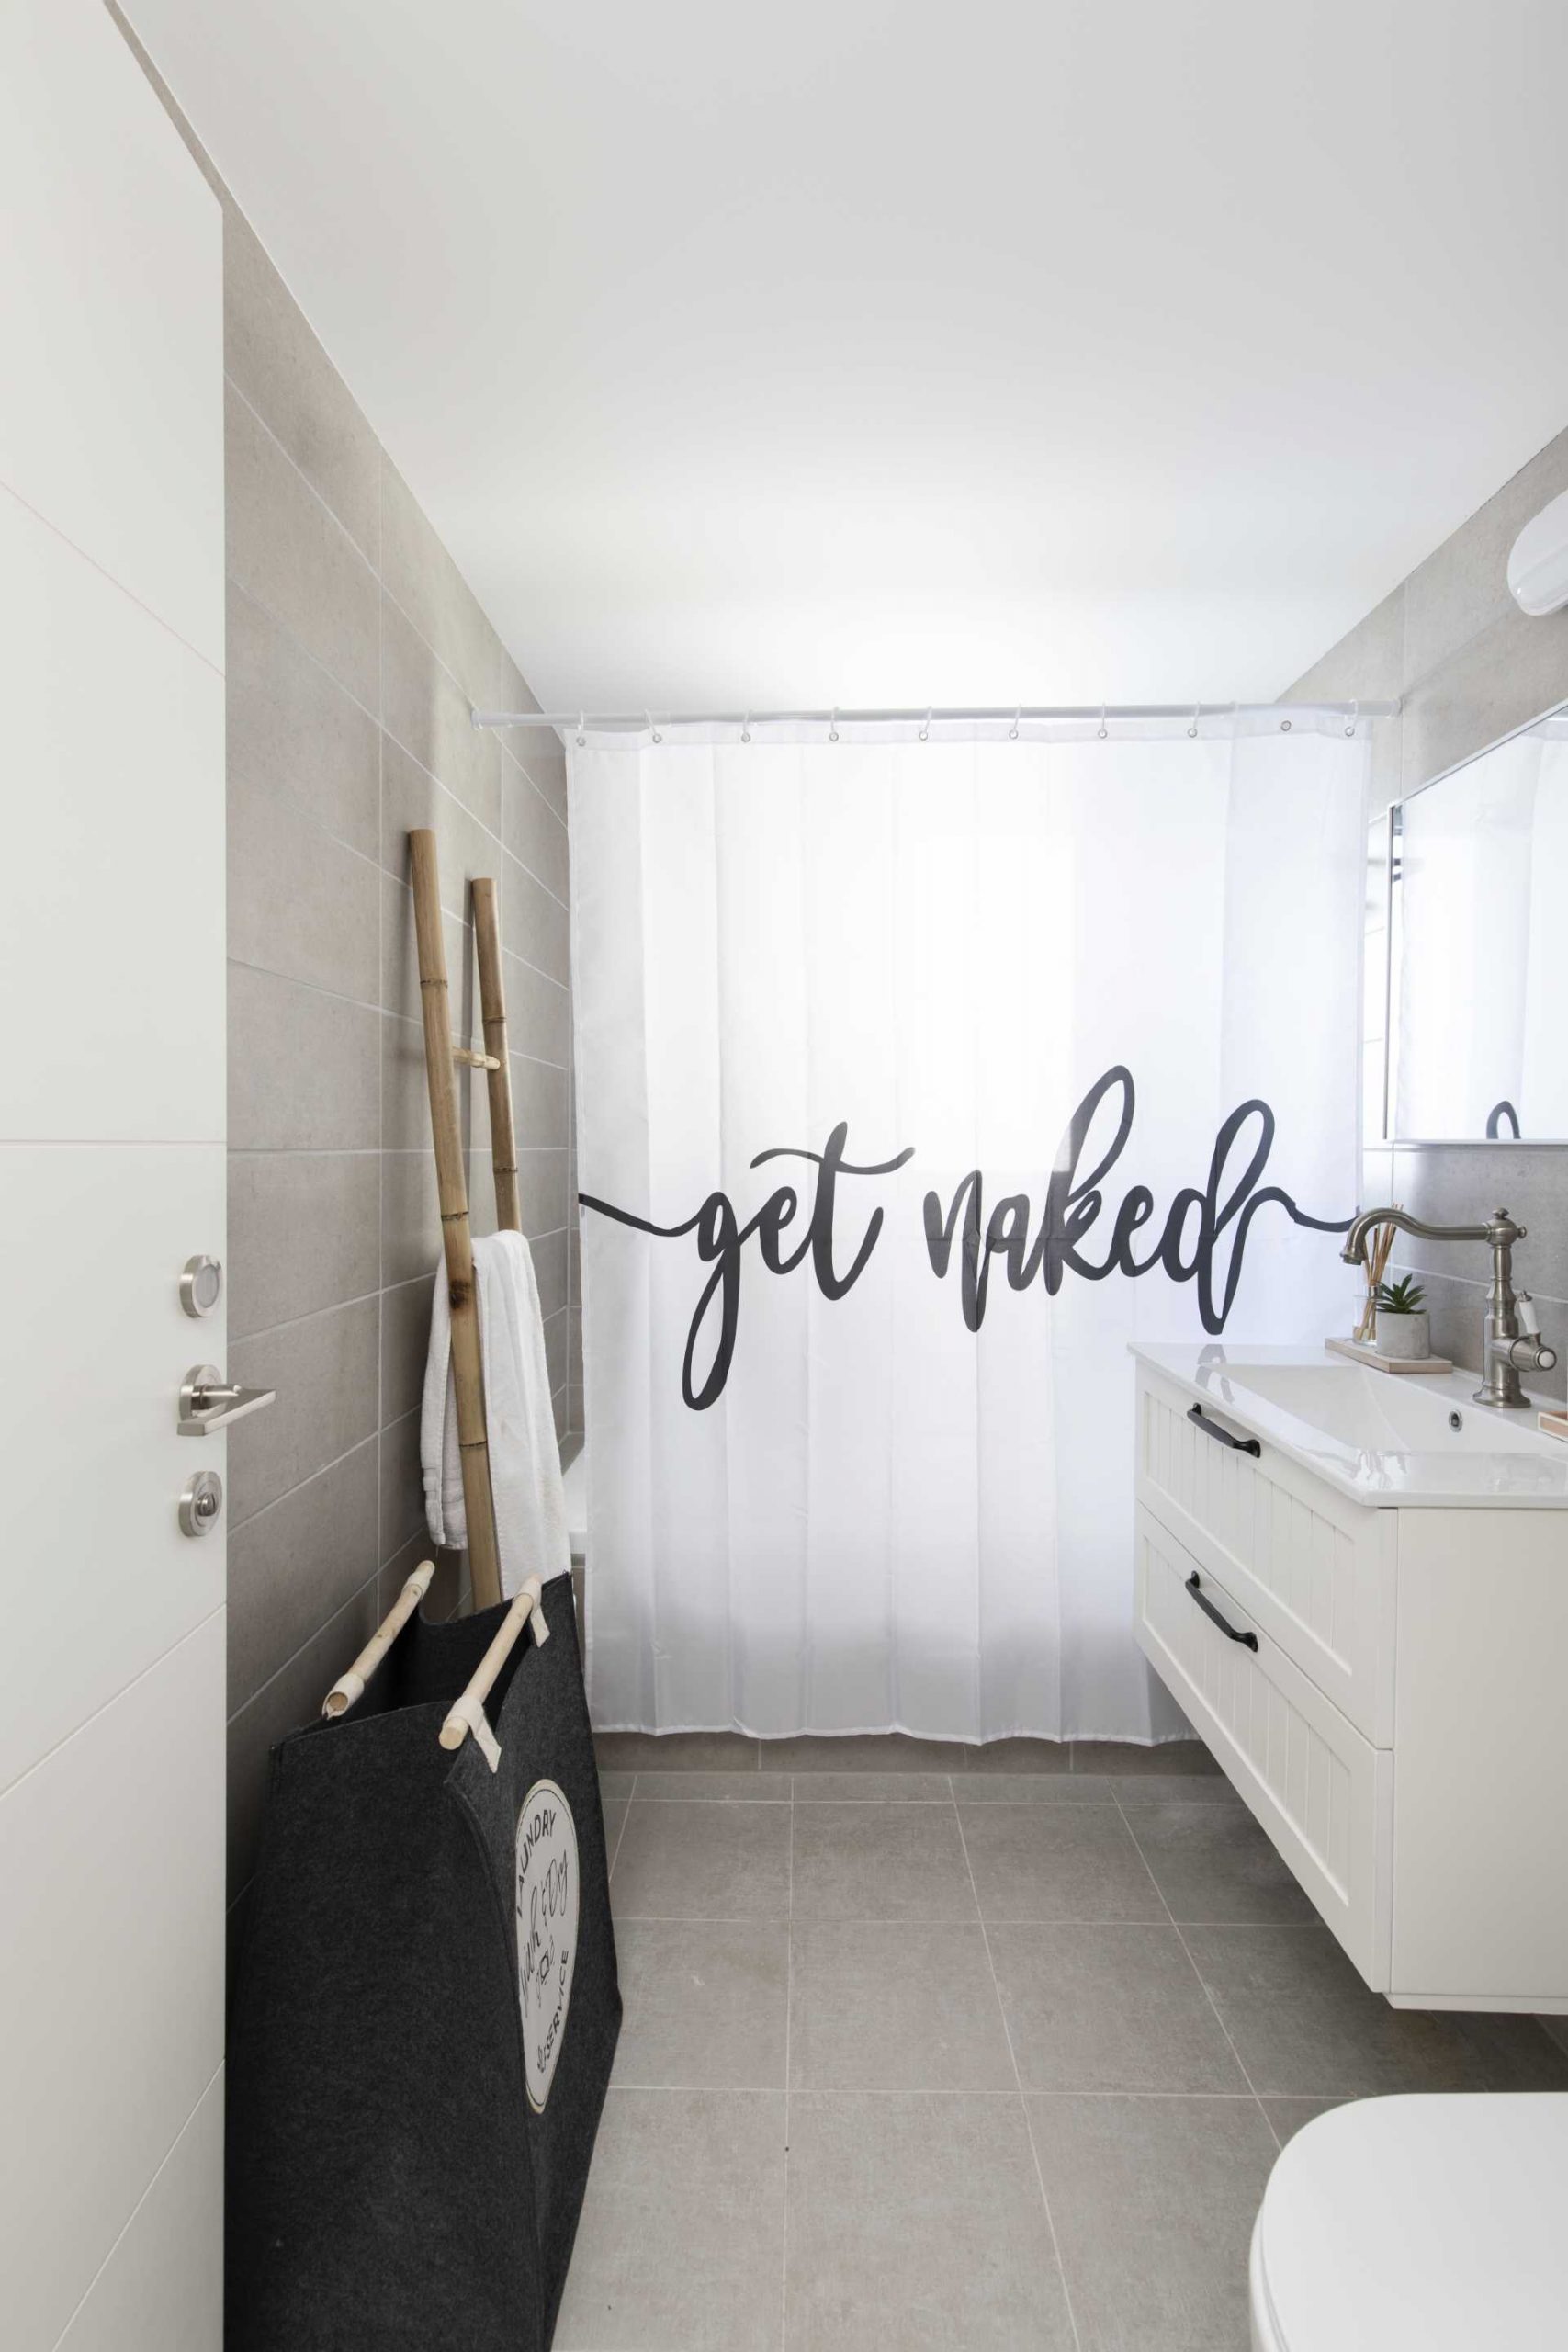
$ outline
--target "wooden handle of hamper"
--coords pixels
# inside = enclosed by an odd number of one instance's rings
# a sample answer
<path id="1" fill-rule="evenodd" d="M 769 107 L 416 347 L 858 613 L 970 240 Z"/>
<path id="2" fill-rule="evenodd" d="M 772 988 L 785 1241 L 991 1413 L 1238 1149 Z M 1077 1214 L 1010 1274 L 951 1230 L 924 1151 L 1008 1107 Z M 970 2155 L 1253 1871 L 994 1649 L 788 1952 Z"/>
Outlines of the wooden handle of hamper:
<path id="1" fill-rule="evenodd" d="M 427 1075 L 445 1264 L 450 1303 L 451 1363 L 472 1586 L 476 1606 L 486 1609 L 501 1601 L 502 1589 L 490 1467 L 480 1341 L 466 1173 L 466 1151 L 459 1122 L 450 1030 L 450 1008 L 435 834 L 426 827 L 408 833 Z"/>
<path id="2" fill-rule="evenodd" d="M 322 1704 L 322 1715 L 332 1720 L 341 1716 L 356 1703 L 375 1670 L 427 1592 L 434 1577 L 434 1562 L 423 1562 L 407 1579 L 397 1601 L 348 1671 L 333 1687 Z"/>
<path id="3" fill-rule="evenodd" d="M 541 1604 L 541 1579 L 536 1576 L 527 1579 L 519 1591 L 467 1688 L 450 1710 L 442 1725 L 439 1736 L 442 1747 L 456 1751 L 471 1732 L 493 1773 L 499 1767 L 501 1752 L 489 1723 L 484 1704 L 502 1668 L 530 1618 L 534 1621 L 536 1643 L 541 1645 L 549 1636 Z"/>

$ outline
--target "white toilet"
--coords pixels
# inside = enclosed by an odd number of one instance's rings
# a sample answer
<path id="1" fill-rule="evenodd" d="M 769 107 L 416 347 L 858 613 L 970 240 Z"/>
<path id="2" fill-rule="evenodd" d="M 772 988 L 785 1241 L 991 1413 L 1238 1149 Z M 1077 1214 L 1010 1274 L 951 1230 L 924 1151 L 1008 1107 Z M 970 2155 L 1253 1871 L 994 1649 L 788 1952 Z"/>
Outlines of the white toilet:
<path id="1" fill-rule="evenodd" d="M 1254 2352 L 1540 2352 L 1568 2345 L 1568 2094 L 1400 2096 L 1359 2101 L 1330 2110 L 1300 2130 L 1276 2161 L 1255 2226 L 1249 2269 Z"/>

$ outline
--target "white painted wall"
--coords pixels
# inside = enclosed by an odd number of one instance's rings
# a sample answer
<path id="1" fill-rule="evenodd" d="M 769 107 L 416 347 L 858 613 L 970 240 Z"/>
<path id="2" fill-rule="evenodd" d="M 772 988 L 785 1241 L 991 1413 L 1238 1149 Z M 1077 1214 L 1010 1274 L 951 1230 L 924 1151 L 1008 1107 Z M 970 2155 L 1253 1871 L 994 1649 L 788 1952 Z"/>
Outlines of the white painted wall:
<path id="1" fill-rule="evenodd" d="M 0 1441 L 8 1503 L 0 1662 L 0 2257 L 6 2344 L 17 2352 L 216 2352 L 221 2339 L 224 1535 L 181 1536 L 175 1500 L 194 1467 L 223 1468 L 224 1440 L 177 1437 L 175 1393 L 190 1364 L 224 1361 L 224 1317 L 187 1321 L 175 1285 L 187 1256 L 224 1250 L 225 1168 L 222 310 L 220 209 L 98 0 L 14 0 L 0 23 L 0 671 L 4 671 L 5 831 L 0 882 Z"/>

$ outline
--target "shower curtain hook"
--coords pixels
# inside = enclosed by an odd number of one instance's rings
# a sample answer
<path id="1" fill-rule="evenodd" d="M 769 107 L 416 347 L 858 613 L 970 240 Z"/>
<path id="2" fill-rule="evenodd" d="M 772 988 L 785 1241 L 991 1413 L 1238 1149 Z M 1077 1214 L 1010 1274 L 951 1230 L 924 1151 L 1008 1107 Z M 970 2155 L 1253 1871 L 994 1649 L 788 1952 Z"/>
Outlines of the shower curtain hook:
<path id="1" fill-rule="evenodd" d="M 1108 733 L 1106 721 L 1107 712 L 1106 707 L 1102 705 L 1100 708 L 1098 734 L 1099 740 L 1106 740 Z"/>
<path id="2" fill-rule="evenodd" d="M 661 744 L 662 739 L 650 710 L 645 713 L 652 742 L 656 745 Z"/>
<path id="3" fill-rule="evenodd" d="M 585 740 L 584 730 L 585 721 L 585 714 L 580 711 L 576 738 L 576 744 L 579 749 L 584 747 Z"/>
<path id="4" fill-rule="evenodd" d="M 837 725 L 838 709 L 835 705 L 830 716 L 829 738 L 829 741 L 836 743 L 839 740 Z"/>
<path id="5" fill-rule="evenodd" d="M 751 740 L 750 729 L 750 714 L 748 710 L 743 717 L 740 740 L 744 743 L 750 743 Z"/>
<path id="6" fill-rule="evenodd" d="M 1010 729 L 1009 740 L 1016 741 L 1019 737 L 1019 727 L 1021 715 L 1021 707 L 1016 707 L 1012 723 Z"/>
<path id="7" fill-rule="evenodd" d="M 1356 733 L 1359 720 L 1359 698 L 1353 702 L 1350 723 L 1346 727 L 1345 732 L 1347 739 L 1353 739 Z"/>
<path id="8" fill-rule="evenodd" d="M 930 730 L 933 711 L 931 707 L 928 707 L 925 722 L 919 730 L 919 740 L 922 742 L 928 741 Z"/>
<path id="9" fill-rule="evenodd" d="M 1195 704 L 1191 720 L 1187 730 L 1190 739 L 1196 739 L 1199 732 L 1199 721 L 1201 707 L 1201 704 Z"/>

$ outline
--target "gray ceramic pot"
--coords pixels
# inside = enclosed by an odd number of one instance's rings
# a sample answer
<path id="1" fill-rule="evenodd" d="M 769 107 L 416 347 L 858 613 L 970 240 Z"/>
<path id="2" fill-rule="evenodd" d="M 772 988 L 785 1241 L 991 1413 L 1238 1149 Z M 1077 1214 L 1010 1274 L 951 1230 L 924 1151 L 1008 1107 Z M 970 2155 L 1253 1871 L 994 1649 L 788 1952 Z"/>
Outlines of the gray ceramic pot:
<path id="1" fill-rule="evenodd" d="M 1397 1313 L 1380 1307 L 1376 1312 L 1374 1347 L 1379 1355 L 1406 1360 L 1425 1360 L 1430 1355 L 1429 1314 L 1425 1307 L 1411 1313 Z"/>

